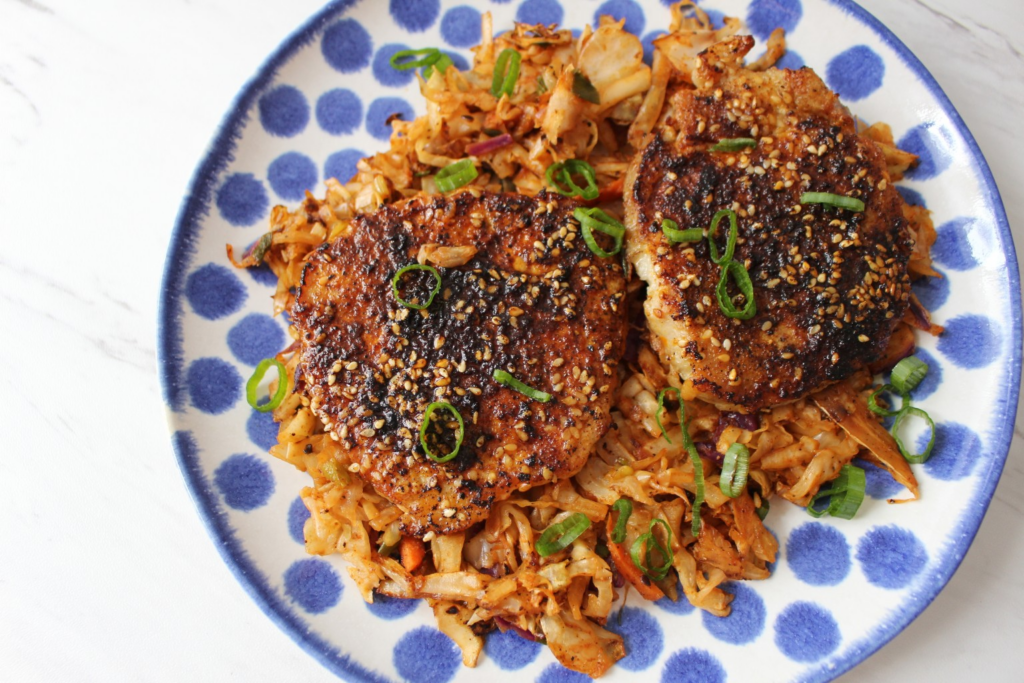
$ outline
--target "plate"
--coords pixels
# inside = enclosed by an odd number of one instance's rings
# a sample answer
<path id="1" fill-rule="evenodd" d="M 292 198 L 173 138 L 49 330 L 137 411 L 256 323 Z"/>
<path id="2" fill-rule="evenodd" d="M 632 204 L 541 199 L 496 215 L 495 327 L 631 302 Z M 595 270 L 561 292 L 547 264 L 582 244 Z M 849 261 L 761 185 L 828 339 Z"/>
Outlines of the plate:
<path id="1" fill-rule="evenodd" d="M 455 646 L 435 628 L 432 613 L 422 601 L 362 601 L 338 557 L 316 558 L 305 555 L 301 528 L 307 514 L 297 496 L 308 477 L 265 454 L 277 431 L 269 416 L 250 410 L 243 397 L 244 382 L 258 361 L 286 345 L 285 322 L 269 316 L 274 279 L 269 270 L 235 271 L 225 260 L 224 244 L 247 245 L 264 232 L 271 205 L 299 203 L 306 188 L 321 196 L 325 177 L 349 178 L 358 158 L 387 146 L 389 115 L 409 117 L 424 110 L 411 71 L 397 72 L 387 64 L 393 52 L 410 47 L 441 46 L 463 67 L 480 37 L 480 12 L 491 11 L 499 31 L 518 20 L 581 28 L 602 13 L 626 19 L 626 27 L 649 43 L 669 21 L 668 3 L 658 0 L 575 1 L 366 0 L 331 3 L 294 33 L 268 60 L 238 97 L 196 171 L 169 247 L 161 310 L 160 367 L 172 438 L 182 472 L 219 551 L 249 594 L 293 639 L 341 678 L 362 681 L 568 681 L 583 677 L 560 667 L 546 649 L 509 634 L 491 636 L 478 669 L 465 669 Z M 876 19 L 846 0 L 701 0 L 714 20 L 737 15 L 761 41 L 775 26 L 785 27 L 790 48 L 782 67 L 812 66 L 860 118 L 890 123 L 901 148 L 920 154 L 921 164 L 899 185 L 906 199 L 930 208 L 939 234 L 932 254 L 945 277 L 914 288 L 946 333 L 938 339 L 920 335 L 920 353 L 932 370 L 913 397 L 938 423 L 934 456 L 917 468 L 923 500 L 894 507 L 884 501 L 901 490 L 885 473 L 868 467 L 868 498 L 855 520 L 815 521 L 795 506 L 779 502 L 768 519 L 782 550 L 770 580 L 728 585 L 736 595 L 731 616 L 721 619 L 695 611 L 687 604 L 632 604 L 609 626 L 624 635 L 629 652 L 608 679 L 812 681 L 830 681 L 881 647 L 922 611 L 943 587 L 968 549 L 989 503 L 1009 448 L 1022 359 L 1020 285 L 1009 228 L 990 170 L 960 117 L 922 64 Z"/>

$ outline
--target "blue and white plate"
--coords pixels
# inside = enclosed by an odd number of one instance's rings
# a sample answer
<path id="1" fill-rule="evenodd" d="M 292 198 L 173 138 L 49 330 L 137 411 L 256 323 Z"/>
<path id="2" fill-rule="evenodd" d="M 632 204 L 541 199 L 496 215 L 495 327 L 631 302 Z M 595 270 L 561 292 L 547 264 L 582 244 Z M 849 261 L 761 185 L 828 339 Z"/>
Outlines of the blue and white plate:
<path id="1" fill-rule="evenodd" d="M 481 12 L 491 11 L 496 29 L 508 29 L 515 19 L 581 28 L 602 13 L 626 18 L 626 27 L 649 42 L 669 23 L 668 1 L 657 0 L 364 0 L 333 2 L 286 40 L 241 92 L 195 174 L 169 248 L 161 315 L 161 372 L 176 453 L 197 506 L 225 560 L 254 600 L 297 642 L 341 678 L 364 681 L 570 681 L 581 677 L 560 667 L 547 650 L 512 635 L 491 635 L 479 668 L 465 669 L 455 646 L 435 628 L 432 613 L 421 601 L 362 602 L 339 557 L 311 558 L 303 552 L 302 525 L 307 514 L 297 496 L 308 477 L 265 454 L 277 431 L 269 416 L 251 411 L 243 397 L 243 384 L 257 362 L 286 345 L 285 322 L 270 317 L 273 277 L 268 270 L 237 271 L 225 260 L 224 243 L 246 246 L 265 231 L 271 205 L 298 203 L 307 189 L 321 196 L 325 177 L 349 178 L 359 157 L 387 147 L 389 115 L 413 116 L 424 109 L 411 72 L 390 69 L 389 56 L 406 47 L 443 46 L 461 68 L 471 58 L 468 48 L 480 40 Z M 693 610 L 687 603 L 634 605 L 609 626 L 624 635 L 629 653 L 609 675 L 609 680 L 716 681 L 826 681 L 853 667 L 899 632 L 936 596 L 963 558 L 989 503 L 1009 447 L 1021 365 L 1020 285 L 1008 224 L 990 170 L 958 114 L 921 63 L 879 22 L 848 0 L 701 0 L 711 17 L 736 16 L 762 41 L 776 25 L 786 29 L 790 50 L 782 66 L 811 65 L 861 118 L 890 123 L 901 148 L 920 154 L 921 163 L 901 185 L 906 198 L 931 210 L 939 235 L 932 254 L 945 277 L 919 286 L 916 293 L 947 331 L 939 340 L 920 334 L 921 352 L 932 371 L 913 397 L 939 424 L 935 454 L 917 469 L 923 500 L 893 507 L 884 501 L 901 490 L 886 473 L 868 467 L 869 496 L 855 520 L 814 521 L 800 509 L 779 501 L 768 520 L 780 540 L 781 555 L 771 580 L 729 585 L 736 596 L 731 616 L 722 620 Z"/>

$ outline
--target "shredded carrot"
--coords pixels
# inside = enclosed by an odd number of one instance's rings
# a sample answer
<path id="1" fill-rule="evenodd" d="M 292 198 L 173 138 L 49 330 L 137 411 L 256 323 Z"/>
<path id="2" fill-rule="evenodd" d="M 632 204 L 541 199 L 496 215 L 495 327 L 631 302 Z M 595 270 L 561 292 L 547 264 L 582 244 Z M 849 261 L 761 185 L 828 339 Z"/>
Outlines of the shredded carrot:
<path id="1" fill-rule="evenodd" d="M 421 566 L 425 557 L 426 551 L 425 545 L 423 541 L 417 538 L 408 536 L 402 536 L 400 543 L 400 549 L 401 563 L 406 570 L 411 573 Z"/>
<path id="2" fill-rule="evenodd" d="M 614 526 L 613 516 L 609 515 L 606 522 L 607 526 L 608 546 L 617 571 L 647 600 L 654 601 L 664 597 L 664 593 L 656 586 L 645 580 L 646 578 L 639 568 L 634 564 L 627 550 L 623 544 L 616 543 L 611 540 L 612 533 Z"/>

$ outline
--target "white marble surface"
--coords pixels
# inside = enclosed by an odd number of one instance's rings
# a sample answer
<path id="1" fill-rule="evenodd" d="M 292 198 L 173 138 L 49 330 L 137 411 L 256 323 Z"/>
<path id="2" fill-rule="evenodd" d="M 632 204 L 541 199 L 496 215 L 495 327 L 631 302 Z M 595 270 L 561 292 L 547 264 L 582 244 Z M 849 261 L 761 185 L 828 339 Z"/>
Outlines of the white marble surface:
<path id="1" fill-rule="evenodd" d="M 285 36 L 321 4 L 315 0 L 92 0 L 0 0 L 0 347 L 4 431 L 10 438 L 0 457 L 0 679 L 7 681 L 331 681 L 333 677 L 274 626 L 233 579 L 205 532 L 178 471 L 166 432 L 156 370 L 155 338 L 161 269 L 176 213 L 194 167 L 238 89 Z M 1018 428 L 1002 480 L 975 544 L 948 586 L 918 620 L 842 681 L 1016 681 L 1024 675 L 1024 431 Z M 1018 0 L 864 0 L 863 4 L 893 30 L 931 70 L 975 134 L 999 184 L 1019 244 L 1024 244 L 1024 146 L 1019 130 L 1024 97 L 1024 12 Z"/>

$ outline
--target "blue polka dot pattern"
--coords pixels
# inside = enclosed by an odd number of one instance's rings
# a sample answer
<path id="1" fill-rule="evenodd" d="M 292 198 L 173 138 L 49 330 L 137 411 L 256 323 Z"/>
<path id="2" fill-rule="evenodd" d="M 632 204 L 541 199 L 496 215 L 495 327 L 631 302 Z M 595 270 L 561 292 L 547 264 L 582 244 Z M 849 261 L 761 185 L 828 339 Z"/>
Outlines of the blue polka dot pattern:
<path id="1" fill-rule="evenodd" d="M 520 636 L 511 630 L 505 631 L 496 630 L 486 636 L 484 652 L 487 657 L 492 660 L 503 670 L 518 670 L 528 665 L 534 661 L 543 647 L 540 643 L 528 640 Z"/>
<path id="2" fill-rule="evenodd" d="M 984 316 L 973 314 L 965 314 L 948 321 L 945 326 L 945 333 L 939 337 L 938 346 L 939 351 L 957 366 L 969 369 L 986 367 L 996 360 L 1000 351 L 1001 339 L 999 328 L 992 320 Z"/>
<path id="3" fill-rule="evenodd" d="M 269 200 L 263 184 L 250 173 L 235 173 L 228 177 L 222 186 L 218 189 L 215 201 L 220 215 L 232 225 L 243 227 L 252 225 L 261 220 L 269 207 Z"/>
<path id="4" fill-rule="evenodd" d="M 334 178 L 345 184 L 356 174 L 358 161 L 365 156 L 365 153 L 357 149 L 345 149 L 330 155 L 326 161 L 324 167 L 324 179 Z"/>
<path id="5" fill-rule="evenodd" d="M 696 609 L 689 601 L 684 594 L 680 583 L 677 581 L 677 587 L 678 601 L 673 601 L 667 596 L 657 600 L 654 604 L 663 610 L 670 613 L 683 616 L 690 614 Z"/>
<path id="6" fill-rule="evenodd" d="M 780 69 L 798 70 L 806 65 L 806 62 L 800 54 L 793 50 L 787 49 L 786 53 L 776 63 L 776 67 Z"/>
<path id="7" fill-rule="evenodd" d="M 664 635 L 657 620 L 643 609 L 626 606 L 619 615 L 609 619 L 606 625 L 607 629 L 623 637 L 627 655 L 615 664 L 629 671 L 641 671 L 649 668 L 660 655 L 664 647 Z"/>
<path id="8" fill-rule="evenodd" d="M 266 358 L 272 357 L 284 347 L 285 335 L 279 324 L 271 317 L 265 314 L 253 313 L 244 317 L 228 332 L 227 339 L 228 346 L 234 356 L 240 361 L 253 367 Z"/>
<path id="9" fill-rule="evenodd" d="M 302 132 L 308 123 L 310 116 L 310 107 L 304 95 L 295 86 L 283 85 L 275 88 L 262 96 L 258 103 L 259 118 L 264 129 L 272 135 L 282 137 L 292 137 Z"/>
<path id="10" fill-rule="evenodd" d="M 462 55 L 456 52 L 444 50 L 446 51 L 441 51 L 450 58 L 457 69 L 461 71 L 466 71 L 470 69 L 469 62 Z M 425 70 L 425 66 L 421 71 Z"/>
<path id="11" fill-rule="evenodd" d="M 318 179 L 318 172 L 316 164 L 308 157 L 301 153 L 292 151 L 284 153 L 272 161 L 268 169 L 268 180 L 275 193 L 284 200 L 299 201 L 305 197 L 305 191 L 314 189 Z"/>
<path id="12" fill-rule="evenodd" d="M 708 16 L 711 26 L 715 28 L 722 28 L 724 24 L 725 13 L 721 11 L 708 8 L 702 8 Z"/>
<path id="13" fill-rule="evenodd" d="M 399 641 L 393 650 L 393 663 L 401 677 L 413 683 L 445 683 L 453 677 L 461 662 L 461 656 L 455 644 L 446 636 L 436 629 L 424 626 L 406 633 Z"/>
<path id="14" fill-rule="evenodd" d="M 373 603 L 364 603 L 368 610 L 376 617 L 387 620 L 394 620 L 399 619 L 413 612 L 421 601 L 417 599 L 412 599 L 394 598 L 375 592 L 373 596 Z"/>
<path id="15" fill-rule="evenodd" d="M 723 683 L 726 679 L 726 673 L 720 662 L 712 655 L 706 651 L 693 648 L 686 648 L 671 655 L 667 660 L 661 676 L 661 683 Z"/>
<path id="16" fill-rule="evenodd" d="M 897 190 L 906 202 L 911 205 L 925 207 L 927 206 L 924 197 L 920 192 L 905 186 L 896 186 Z"/>
<path id="17" fill-rule="evenodd" d="M 342 595 L 343 587 L 337 574 L 327 561 L 316 558 L 309 558 L 295 561 L 284 573 L 284 593 L 309 613 L 320 614 L 337 605 Z"/>
<path id="18" fill-rule="evenodd" d="M 607 0 L 599 6 L 594 15 L 594 25 L 596 26 L 601 16 L 610 16 L 617 21 L 625 18 L 625 30 L 636 35 L 642 35 L 646 23 L 643 9 L 633 0 Z"/>
<path id="19" fill-rule="evenodd" d="M 856 556 L 868 581 L 874 585 L 888 589 L 899 589 L 908 585 L 924 568 L 927 562 L 927 555 L 923 544 L 912 532 L 894 525 L 872 528 L 859 542 Z"/>
<path id="20" fill-rule="evenodd" d="M 244 286 L 234 273 L 224 266 L 210 263 L 202 266 L 188 276 L 185 285 L 185 297 L 197 315 L 208 320 L 220 319 L 239 310 L 247 298 L 247 293 Z"/>
<path id="21" fill-rule="evenodd" d="M 666 34 L 666 32 L 662 30 L 655 30 L 650 32 L 642 38 L 642 43 L 644 54 L 643 60 L 646 65 L 651 66 L 653 62 L 654 50 L 655 50 L 653 42 L 658 38 Z"/>
<path id="22" fill-rule="evenodd" d="M 907 171 L 905 176 L 917 180 L 926 180 L 936 176 L 948 168 L 952 162 L 951 139 L 948 132 L 932 123 L 924 123 L 914 127 L 897 142 L 897 148 L 918 155 L 919 159 L 918 166 Z"/>
<path id="23" fill-rule="evenodd" d="M 766 618 L 766 610 L 763 600 L 755 590 L 741 583 L 732 583 L 722 586 L 725 591 L 734 594 L 730 614 L 725 617 L 718 617 L 702 610 L 701 616 L 704 627 L 717 639 L 731 644 L 740 645 L 752 642 L 763 632 Z"/>
<path id="24" fill-rule="evenodd" d="M 939 226 L 936 230 L 937 236 L 931 250 L 931 255 L 936 262 L 945 266 L 954 271 L 964 271 L 969 270 L 977 266 L 979 262 L 973 251 L 968 235 L 977 232 L 974 219 L 966 217 L 960 217 L 951 220 Z"/>
<path id="25" fill-rule="evenodd" d="M 214 473 L 214 482 L 229 507 L 243 511 L 250 511 L 265 505 L 273 493 L 275 488 L 273 475 L 268 464 L 256 456 L 245 454 L 235 454 L 225 460 Z"/>
<path id="26" fill-rule="evenodd" d="M 382 85 L 390 87 L 402 87 L 411 83 L 415 78 L 415 69 L 400 70 L 393 67 L 389 61 L 398 52 L 411 49 L 405 44 L 391 43 L 383 46 L 378 50 L 373 59 L 372 70 L 375 79 Z"/>
<path id="27" fill-rule="evenodd" d="M 289 535 L 294 541 L 301 544 L 305 544 L 304 531 L 304 527 L 306 520 L 310 519 L 310 514 L 301 498 L 297 497 L 292 502 L 288 510 L 287 523 Z"/>
<path id="28" fill-rule="evenodd" d="M 265 262 L 257 266 L 245 269 L 246 273 L 257 283 L 264 286 L 276 286 L 278 279 L 277 277 Z"/>
<path id="29" fill-rule="evenodd" d="M 518 9 L 516 15 L 516 21 L 528 24 L 561 24 L 564 16 L 564 11 L 560 3 L 555 0 L 526 0 Z"/>
<path id="30" fill-rule="evenodd" d="M 472 7 L 462 5 L 448 10 L 442 19 L 440 28 L 442 37 L 448 44 L 455 47 L 466 48 L 471 47 L 479 43 L 481 39 L 481 13 Z"/>
<path id="31" fill-rule="evenodd" d="M 935 392 L 942 381 L 943 373 L 941 364 L 926 350 L 919 348 L 913 354 L 928 365 L 928 373 L 918 386 L 911 393 L 911 397 L 916 401 L 920 401 L 930 396 Z"/>
<path id="32" fill-rule="evenodd" d="M 851 567 L 850 550 L 844 535 L 834 528 L 817 522 L 809 522 L 792 532 L 787 540 L 786 549 L 789 564 L 798 578 L 809 585 L 823 586 L 837 585 L 845 579 Z"/>
<path id="33" fill-rule="evenodd" d="M 554 663 L 545 668 L 537 679 L 537 683 L 591 683 L 592 679 L 581 673 L 570 670 L 558 663 Z"/>
<path id="34" fill-rule="evenodd" d="M 984 455 L 981 440 L 973 430 L 956 422 L 937 423 L 934 444 L 932 454 L 925 464 L 925 469 L 930 476 L 946 481 L 953 481 L 961 479 L 971 474 L 977 463 Z M 922 453 L 927 444 L 928 434 L 926 432 L 920 436 L 916 445 L 917 451 Z"/>
<path id="35" fill-rule="evenodd" d="M 361 99 L 351 90 L 338 88 L 329 91 L 321 95 L 317 101 L 316 110 L 316 116 L 318 124 L 324 131 L 333 135 L 351 134 L 361 126 L 363 113 Z"/>
<path id="36" fill-rule="evenodd" d="M 948 299 L 950 292 L 950 286 L 948 277 L 923 277 L 912 283 L 912 290 L 924 307 L 931 312 L 937 311 Z"/>
<path id="37" fill-rule="evenodd" d="M 440 0 L 390 0 L 389 11 L 394 21 L 402 28 L 411 32 L 420 32 L 424 31 L 434 24 L 440 12 Z"/>
<path id="38" fill-rule="evenodd" d="M 846 50 L 830 60 L 826 68 L 826 82 L 843 100 L 856 101 L 868 97 L 881 87 L 885 72 L 885 65 L 882 59 L 870 48 L 864 45 L 857 45 Z"/>
<path id="39" fill-rule="evenodd" d="M 815 603 L 800 601 L 787 606 L 775 621 L 775 645 L 790 659 L 800 662 L 815 662 L 834 652 L 839 645 L 841 637 L 838 625 L 831 613 Z"/>
<path id="40" fill-rule="evenodd" d="M 414 118 L 414 110 L 405 100 L 395 97 L 385 97 L 376 99 L 369 105 L 366 118 L 366 130 L 375 138 L 382 141 L 388 141 L 392 132 L 392 126 L 387 122 L 389 118 L 397 114 L 402 120 L 409 121 Z"/>
<path id="41" fill-rule="evenodd" d="M 354 19 L 347 18 L 334 23 L 324 31 L 321 47 L 324 58 L 331 67 L 342 73 L 354 73 L 369 65 L 373 50 L 373 43 L 370 35 L 363 26 Z"/>
<path id="42" fill-rule="evenodd" d="M 866 481 L 865 491 L 867 495 L 876 500 L 882 500 L 891 498 L 905 488 L 896 481 L 888 471 L 863 460 L 855 459 L 852 464 L 864 469 Z"/>
<path id="43" fill-rule="evenodd" d="M 802 6 L 800 0 L 753 0 L 749 6 L 747 16 L 747 23 L 753 35 L 762 41 L 767 39 L 775 28 L 782 27 L 787 34 L 792 33 L 802 16 Z"/>
<path id="44" fill-rule="evenodd" d="M 278 425 L 274 420 L 271 412 L 261 412 L 253 409 L 250 416 L 247 421 L 246 427 L 247 435 L 252 442 L 266 452 L 277 443 Z"/>
<path id="45" fill-rule="evenodd" d="M 234 366 L 218 358 L 209 357 L 195 360 L 188 368 L 186 382 L 192 405 L 203 412 L 216 415 L 224 412 L 233 406 L 239 398 L 242 380 Z"/>

